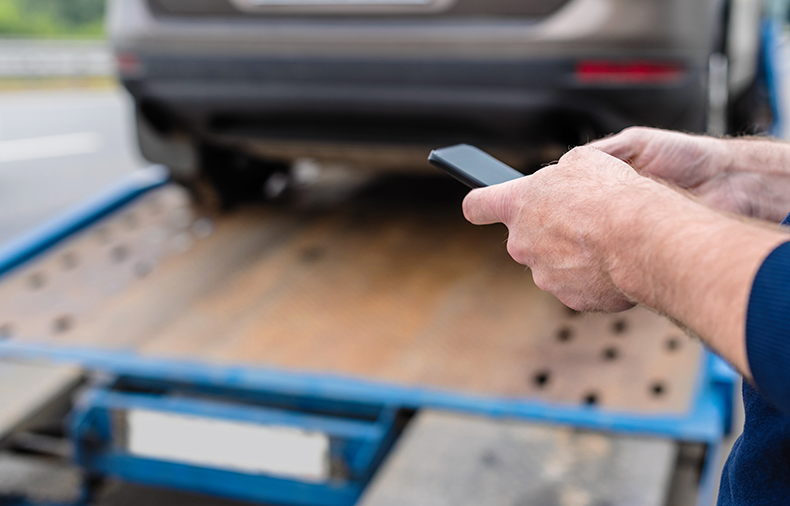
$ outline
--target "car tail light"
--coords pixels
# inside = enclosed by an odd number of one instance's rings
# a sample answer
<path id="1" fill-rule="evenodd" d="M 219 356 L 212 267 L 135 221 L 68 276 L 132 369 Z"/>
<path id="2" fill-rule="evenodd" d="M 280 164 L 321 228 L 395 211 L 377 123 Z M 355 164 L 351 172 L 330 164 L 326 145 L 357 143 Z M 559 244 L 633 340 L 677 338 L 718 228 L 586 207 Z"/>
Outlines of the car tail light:
<path id="1" fill-rule="evenodd" d="M 576 65 L 575 72 L 576 79 L 583 83 L 618 84 L 669 83 L 679 81 L 685 74 L 685 68 L 681 65 L 674 63 L 642 61 L 613 61 L 589 60 L 580 62 Z"/>
<path id="2" fill-rule="evenodd" d="M 121 77 L 135 77 L 141 75 L 142 71 L 142 64 L 139 58 L 136 54 L 128 52 L 121 52 L 116 54 L 116 67 L 118 72 Z"/>

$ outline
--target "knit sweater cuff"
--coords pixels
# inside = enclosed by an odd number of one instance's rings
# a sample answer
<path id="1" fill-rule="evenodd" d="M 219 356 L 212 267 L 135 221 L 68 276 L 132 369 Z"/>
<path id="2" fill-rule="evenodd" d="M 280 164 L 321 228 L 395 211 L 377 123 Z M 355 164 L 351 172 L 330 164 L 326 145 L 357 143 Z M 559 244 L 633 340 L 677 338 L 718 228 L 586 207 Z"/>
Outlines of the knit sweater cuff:
<path id="1" fill-rule="evenodd" d="M 778 246 L 765 260 L 756 275 L 751 291 L 746 318 L 746 343 L 748 362 L 759 391 L 778 408 L 786 413 L 790 413 L 790 242 Z"/>

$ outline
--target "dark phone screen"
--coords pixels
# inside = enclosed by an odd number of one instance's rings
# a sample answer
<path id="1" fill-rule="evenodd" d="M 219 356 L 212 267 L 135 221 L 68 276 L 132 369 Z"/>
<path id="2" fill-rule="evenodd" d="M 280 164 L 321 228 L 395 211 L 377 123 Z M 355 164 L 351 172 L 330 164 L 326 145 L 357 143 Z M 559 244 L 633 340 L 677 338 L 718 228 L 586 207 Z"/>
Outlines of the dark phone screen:
<path id="1" fill-rule="evenodd" d="M 469 145 L 463 144 L 432 151 L 428 160 L 434 165 L 444 170 L 463 183 L 473 188 L 477 188 L 501 183 L 523 177 L 521 173 L 479 149 Z"/>

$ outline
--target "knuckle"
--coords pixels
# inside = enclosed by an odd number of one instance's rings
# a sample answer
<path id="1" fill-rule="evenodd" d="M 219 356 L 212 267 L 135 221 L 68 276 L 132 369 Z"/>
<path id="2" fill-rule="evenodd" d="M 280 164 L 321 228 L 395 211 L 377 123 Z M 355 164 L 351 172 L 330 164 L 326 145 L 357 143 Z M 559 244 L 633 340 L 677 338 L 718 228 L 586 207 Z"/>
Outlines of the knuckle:
<path id="1" fill-rule="evenodd" d="M 547 276 L 543 275 L 540 271 L 537 271 L 533 269 L 532 274 L 534 283 L 540 290 L 551 293 L 551 285 Z"/>
<path id="2" fill-rule="evenodd" d="M 527 257 L 525 249 L 522 244 L 513 238 L 509 238 L 507 242 L 507 251 L 510 256 L 519 264 L 526 265 Z"/>
<path id="3" fill-rule="evenodd" d="M 632 138 L 642 137 L 643 136 L 650 133 L 652 129 L 647 127 L 639 126 L 632 126 L 624 129 L 620 134 Z"/>
<path id="4" fill-rule="evenodd" d="M 568 151 L 560 158 L 559 162 L 560 164 L 573 161 L 578 158 L 579 154 L 578 147 L 574 147 Z"/>
<path id="5" fill-rule="evenodd" d="M 590 309 L 589 305 L 585 303 L 585 301 L 576 295 L 571 294 L 568 294 L 558 297 L 561 302 L 566 306 L 571 309 L 578 312 L 582 312 L 589 311 Z"/>
<path id="6" fill-rule="evenodd" d="M 600 152 L 597 148 L 590 146 L 584 145 L 586 146 L 578 146 L 573 148 L 563 155 L 560 159 L 560 163 L 572 163 L 580 161 L 588 158 L 595 155 Z"/>

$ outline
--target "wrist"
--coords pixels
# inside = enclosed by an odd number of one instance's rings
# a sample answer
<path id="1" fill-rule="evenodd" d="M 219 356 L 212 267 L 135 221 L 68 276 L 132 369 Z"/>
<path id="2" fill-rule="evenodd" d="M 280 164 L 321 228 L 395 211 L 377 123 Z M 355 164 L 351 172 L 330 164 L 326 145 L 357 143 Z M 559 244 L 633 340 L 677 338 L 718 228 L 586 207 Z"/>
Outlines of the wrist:
<path id="1" fill-rule="evenodd" d="M 739 212 L 744 215 L 779 223 L 790 211 L 790 144 L 771 140 L 753 139 L 729 139 L 723 141 L 726 164 L 722 163 L 723 171 L 727 176 L 733 197 L 740 199 Z"/>
<path id="2" fill-rule="evenodd" d="M 720 145 L 722 160 L 721 166 L 725 172 L 730 174 L 739 173 L 747 173 L 761 175 L 771 174 L 780 175 L 790 175 L 790 144 L 774 140 L 758 138 L 732 138 L 728 139 L 715 139 Z"/>
<path id="3" fill-rule="evenodd" d="M 625 209 L 617 213 L 610 235 L 608 256 L 611 260 L 610 271 L 613 283 L 628 299 L 666 313 L 663 300 L 667 298 L 663 290 L 667 286 L 660 273 L 667 261 L 664 257 L 668 249 L 682 249 L 676 244 L 684 242 L 682 236 L 690 233 L 699 236 L 709 234 L 721 215 L 681 193 L 653 180 L 645 179 L 635 186 L 627 199 Z"/>
<path id="4" fill-rule="evenodd" d="M 745 349 L 745 330 L 746 310 L 753 280 L 762 262 L 776 246 L 790 240 L 790 236 L 762 222 L 741 219 L 713 210 L 682 194 L 654 182 L 655 186 L 642 185 L 635 193 L 637 204 L 630 207 L 613 231 L 611 276 L 613 282 L 626 297 L 672 318 L 700 337 L 745 374 L 749 375 Z"/>

